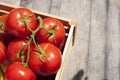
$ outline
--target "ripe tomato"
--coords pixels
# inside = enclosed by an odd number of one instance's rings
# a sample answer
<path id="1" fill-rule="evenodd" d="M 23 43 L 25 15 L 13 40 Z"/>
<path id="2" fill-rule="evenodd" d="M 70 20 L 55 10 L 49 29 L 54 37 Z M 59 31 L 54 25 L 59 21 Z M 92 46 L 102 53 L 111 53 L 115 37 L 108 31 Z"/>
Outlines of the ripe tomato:
<path id="1" fill-rule="evenodd" d="M 46 18 L 44 19 L 43 20 L 43 28 L 39 30 L 37 34 L 36 35 L 36 39 L 39 43 L 44 42 L 49 42 L 57 46 L 58 48 L 63 41 L 64 39 L 65 41 L 65 30 L 63 25 L 59 20 L 52 18 Z"/>
<path id="2" fill-rule="evenodd" d="M 21 61 L 21 57 L 24 55 L 25 58 L 27 54 L 27 51 L 28 51 L 28 46 L 25 46 L 27 44 L 28 41 L 28 39 L 16 39 L 11 41 L 10 43 L 8 44 L 8 48 L 7 48 L 7 54 L 10 61 L 14 62 L 13 61 L 16 61 L 17 60 L 17 61 Z M 24 54 L 20 53 L 20 52 L 23 52 Z M 24 47 L 24 50 L 23 47 Z M 25 46 L 25 47 L 24 46 Z M 23 49 L 23 50 L 22 50 Z"/>
<path id="3" fill-rule="evenodd" d="M 3 14 L 0 18 L 0 39 L 6 44 L 7 44 L 14 38 L 9 34 L 7 33 L 6 29 L 6 25 L 5 25 L 7 17 L 8 14 Z"/>
<path id="4" fill-rule="evenodd" d="M 31 52 L 29 62 L 30 67 L 33 71 L 34 72 L 39 75 L 46 76 L 52 75 L 53 74 L 57 72 L 61 65 L 62 58 L 61 54 L 62 55 L 60 50 L 54 45 L 50 43 L 42 43 L 38 45 L 40 46 L 42 50 L 40 53 L 39 51 L 35 46 Z M 40 54 L 45 54 L 43 56 Z"/>
<path id="5" fill-rule="evenodd" d="M 8 14 L 3 14 L 0 18 L 0 33 L 4 33 L 5 29 L 6 29 L 5 22 Z"/>
<path id="6" fill-rule="evenodd" d="M 32 30 L 35 30 L 37 26 L 37 22 L 35 14 L 30 10 L 26 8 L 16 8 L 12 10 L 8 15 L 8 17 L 6 21 L 7 29 L 7 30 L 9 33 L 10 34 L 16 37 L 20 37 L 18 38 L 22 37 L 25 37 L 30 35 L 31 33 L 32 32 L 28 29 L 30 28 Z"/>
<path id="7" fill-rule="evenodd" d="M 36 80 L 36 76 L 29 67 L 26 67 L 21 64 L 21 62 L 13 62 L 13 63 L 9 65 L 5 73 L 5 80 Z"/>
<path id="8" fill-rule="evenodd" d="M 3 62 L 4 58 L 5 60 L 6 54 L 6 48 L 5 44 L 1 41 L 0 42 L 0 63 Z"/>

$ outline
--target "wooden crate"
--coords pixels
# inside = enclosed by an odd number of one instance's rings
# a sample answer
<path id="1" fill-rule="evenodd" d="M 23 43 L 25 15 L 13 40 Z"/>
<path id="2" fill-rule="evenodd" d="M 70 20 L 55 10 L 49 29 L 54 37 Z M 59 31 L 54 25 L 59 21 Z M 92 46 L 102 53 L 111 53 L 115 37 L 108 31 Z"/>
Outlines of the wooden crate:
<path id="1" fill-rule="evenodd" d="M 48 79 L 51 80 L 61 80 L 61 75 L 62 77 L 63 71 L 66 63 L 67 55 L 69 54 L 68 51 L 69 48 L 69 51 L 72 46 L 74 37 L 73 38 L 74 35 L 72 34 L 76 33 L 74 31 L 76 24 L 76 20 L 63 18 L 58 16 L 53 15 L 41 12 L 33 10 L 32 10 L 38 17 L 38 15 L 41 16 L 43 18 L 50 17 L 55 18 L 61 21 L 63 24 L 66 30 L 66 39 L 67 37 L 64 48 L 62 54 L 63 52 L 62 57 L 62 64 L 58 72 L 53 76 Z M 8 13 L 13 9 L 18 7 L 12 5 L 0 2 L 0 15 L 7 13 Z"/>

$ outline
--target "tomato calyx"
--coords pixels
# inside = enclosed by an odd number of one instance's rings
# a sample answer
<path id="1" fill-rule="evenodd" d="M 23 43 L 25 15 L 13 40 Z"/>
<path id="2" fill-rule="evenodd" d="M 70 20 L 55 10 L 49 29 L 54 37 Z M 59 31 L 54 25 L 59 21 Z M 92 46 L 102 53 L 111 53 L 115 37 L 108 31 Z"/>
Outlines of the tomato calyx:
<path id="1" fill-rule="evenodd" d="M 52 37 L 55 43 L 57 43 L 55 36 L 55 33 L 57 29 L 57 28 L 56 24 L 51 30 L 47 30 L 46 28 L 42 27 L 42 29 L 46 31 L 49 35 L 48 39 L 49 41 Z"/>
<path id="2" fill-rule="evenodd" d="M 2 29 L 4 25 L 4 22 L 0 22 L 0 33 L 2 33 L 3 35 L 4 31 Z"/>
<path id="3" fill-rule="evenodd" d="M 30 16 L 31 18 L 33 14 L 32 14 L 28 16 L 24 16 L 20 13 L 19 13 L 21 16 L 22 17 L 22 21 L 29 30 L 29 31 L 33 32 L 32 31 L 28 25 L 28 23 L 31 23 L 32 21 L 31 19 L 30 21 Z"/>
<path id="4" fill-rule="evenodd" d="M 35 54 L 38 54 L 41 61 L 44 62 L 46 61 L 42 58 L 45 56 L 45 59 L 48 61 L 47 57 L 45 52 L 48 45 L 48 44 L 43 48 L 45 49 L 41 49 L 41 48 L 42 47 L 38 46 L 40 51 L 36 51 Z"/>

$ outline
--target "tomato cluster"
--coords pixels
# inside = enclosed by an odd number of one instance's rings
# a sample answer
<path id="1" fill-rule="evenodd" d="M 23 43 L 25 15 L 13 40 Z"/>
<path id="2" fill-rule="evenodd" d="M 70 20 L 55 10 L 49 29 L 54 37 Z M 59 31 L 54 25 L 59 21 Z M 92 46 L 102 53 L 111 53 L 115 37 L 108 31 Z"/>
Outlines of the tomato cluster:
<path id="1" fill-rule="evenodd" d="M 26 8 L 16 8 L 12 10 L 11 9 L 10 13 L 1 15 L 0 18 L 0 64 L 6 64 L 6 70 L 4 71 L 5 76 L 5 80 L 37 80 L 38 77 L 36 76 L 44 76 L 44 77 L 53 75 L 57 72 L 61 65 L 62 59 L 62 53 L 61 49 L 60 49 L 63 44 L 65 40 L 65 30 L 63 24 L 58 20 L 57 19 L 48 17 L 44 18 L 44 19 L 39 16 L 36 16 L 30 9 Z M 7 65 L 5 62 L 7 61 Z"/>

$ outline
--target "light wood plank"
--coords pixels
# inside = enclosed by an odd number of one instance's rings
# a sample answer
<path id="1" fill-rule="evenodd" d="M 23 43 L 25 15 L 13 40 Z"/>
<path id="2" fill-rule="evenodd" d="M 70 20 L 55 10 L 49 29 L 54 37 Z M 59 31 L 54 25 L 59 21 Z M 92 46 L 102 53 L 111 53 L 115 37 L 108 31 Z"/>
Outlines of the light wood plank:
<path id="1" fill-rule="evenodd" d="M 20 1 L 22 0 L 16 0 L 18 1 L 14 0 L 0 0 L 0 2 L 8 3 L 14 5 L 19 6 L 20 5 Z"/>
<path id="2" fill-rule="evenodd" d="M 108 5 L 108 20 L 107 29 L 106 34 L 107 32 L 107 37 L 106 41 L 107 39 L 106 43 L 107 41 L 106 46 L 107 61 L 106 72 L 106 76 L 107 80 L 120 80 L 120 71 L 119 73 L 120 69 L 120 64 L 119 66 L 120 62 L 120 11 L 118 7 L 116 5 L 114 1 L 115 0 L 109 0 L 108 3 L 109 7 Z"/>
<path id="3" fill-rule="evenodd" d="M 51 2 L 51 0 L 21 0 L 21 6 L 30 8 L 36 10 L 43 12 L 49 13 L 50 6 Z"/>
<path id="4" fill-rule="evenodd" d="M 59 15 L 60 13 L 61 4 L 62 0 L 52 0 L 51 3 L 51 4 L 49 12 L 50 10 L 50 14 Z"/>
<path id="5" fill-rule="evenodd" d="M 31 9 L 32 7 L 33 2 L 32 1 L 34 0 L 21 0 L 20 5 L 22 7 L 26 7 Z"/>
<path id="6" fill-rule="evenodd" d="M 107 19 L 107 1 L 105 0 L 92 0 L 91 13 L 91 21 L 90 34 L 89 49 L 88 65 L 88 80 L 104 80 L 104 71 L 105 63 L 104 65 L 105 57 L 105 50 L 106 44 L 105 46 L 106 38 L 105 34 Z"/>
<path id="7" fill-rule="evenodd" d="M 84 80 L 84 77 L 86 77 L 85 73 L 86 73 L 87 66 L 86 62 L 88 51 L 89 34 L 90 18 L 90 11 L 91 1 L 89 0 L 62 0 L 60 11 L 60 16 L 68 18 L 74 18 L 78 19 L 78 24 L 76 28 L 76 35 L 75 39 L 74 48 L 73 46 L 71 51 L 70 49 L 69 52 L 68 59 L 67 59 L 63 74 L 60 80 L 81 80 L 83 78 L 83 80 Z"/>

